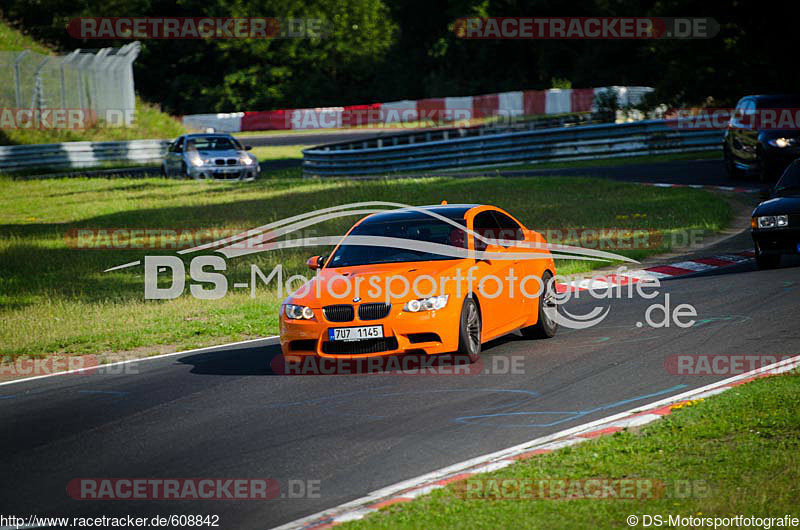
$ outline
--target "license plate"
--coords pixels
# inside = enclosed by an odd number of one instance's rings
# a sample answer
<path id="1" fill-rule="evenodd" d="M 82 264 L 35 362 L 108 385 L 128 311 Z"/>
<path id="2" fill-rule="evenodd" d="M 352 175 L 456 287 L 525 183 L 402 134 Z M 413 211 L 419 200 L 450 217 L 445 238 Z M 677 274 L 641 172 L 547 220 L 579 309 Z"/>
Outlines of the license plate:
<path id="1" fill-rule="evenodd" d="M 329 328 L 329 341 L 357 341 L 383 337 L 383 327 L 380 325 L 376 325 L 372 326 L 351 327 L 341 328 Z"/>

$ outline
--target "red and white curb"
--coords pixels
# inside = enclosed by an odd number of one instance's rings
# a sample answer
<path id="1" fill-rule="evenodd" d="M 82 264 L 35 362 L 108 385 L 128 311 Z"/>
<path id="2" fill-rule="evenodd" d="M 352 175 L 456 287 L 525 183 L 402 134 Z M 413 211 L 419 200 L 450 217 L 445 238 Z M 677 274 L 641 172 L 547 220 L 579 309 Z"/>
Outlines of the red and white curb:
<path id="1" fill-rule="evenodd" d="M 610 274 L 579 280 L 575 280 L 565 284 L 557 284 L 556 289 L 559 293 L 567 291 L 600 290 L 610 287 L 615 287 L 637 282 L 646 277 L 661 279 L 671 278 L 726 267 L 750 260 L 754 257 L 753 251 L 743 251 L 735 253 L 715 255 L 711 257 L 683 261 L 669 264 L 634 270 L 625 270 L 618 274 Z"/>
<path id="2" fill-rule="evenodd" d="M 457 481 L 482 473 L 498 470 L 524 459 L 630 428 L 645 425 L 671 413 L 674 406 L 715 395 L 759 378 L 785 373 L 800 367 L 799 355 L 745 373 L 648 404 L 495 452 L 467 460 L 424 475 L 394 484 L 375 491 L 363 497 L 277 527 L 276 530 L 325 528 L 361 518 L 386 506 L 406 502 Z"/>
<path id="3" fill-rule="evenodd" d="M 668 188 L 681 188 L 686 187 L 696 189 L 706 189 L 718 191 L 724 191 L 742 193 L 756 193 L 761 190 L 757 188 L 728 186 L 710 185 L 686 184 L 660 183 L 643 182 L 642 184 L 650 186 Z"/>

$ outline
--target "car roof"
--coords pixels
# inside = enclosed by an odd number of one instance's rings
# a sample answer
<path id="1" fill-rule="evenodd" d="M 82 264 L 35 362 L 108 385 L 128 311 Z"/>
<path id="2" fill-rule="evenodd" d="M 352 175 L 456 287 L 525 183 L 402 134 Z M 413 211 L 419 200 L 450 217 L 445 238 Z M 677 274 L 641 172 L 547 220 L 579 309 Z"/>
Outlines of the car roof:
<path id="1" fill-rule="evenodd" d="M 232 135 L 227 133 L 190 133 L 183 135 L 187 138 L 194 137 L 206 137 L 213 136 L 228 137 L 232 137 Z"/>
<path id="2" fill-rule="evenodd" d="M 415 207 L 424 210 L 429 211 L 447 218 L 455 220 L 463 219 L 468 211 L 483 205 L 475 204 L 447 204 L 445 205 L 427 205 Z M 373 214 L 363 220 L 370 223 L 420 218 L 420 214 L 417 210 L 403 209 L 397 209 Z"/>
<path id="3" fill-rule="evenodd" d="M 795 97 L 800 98 L 800 94 L 792 93 L 780 93 L 776 94 L 758 94 L 746 96 L 743 97 L 757 98 L 759 99 L 766 98 L 784 98 L 788 97 L 795 98 Z"/>
<path id="4" fill-rule="evenodd" d="M 750 95 L 742 97 L 740 100 L 745 99 L 751 99 L 761 103 L 770 101 L 783 102 L 788 101 L 786 100 L 800 102 L 800 94 L 786 93 L 788 94 L 766 94 Z"/>

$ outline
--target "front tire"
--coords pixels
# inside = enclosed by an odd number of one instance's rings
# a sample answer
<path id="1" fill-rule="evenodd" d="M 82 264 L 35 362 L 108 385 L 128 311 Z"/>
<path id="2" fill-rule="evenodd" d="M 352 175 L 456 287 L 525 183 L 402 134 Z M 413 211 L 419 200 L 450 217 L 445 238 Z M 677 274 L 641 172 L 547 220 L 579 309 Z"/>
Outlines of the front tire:
<path id="1" fill-rule="evenodd" d="M 482 325 L 480 313 L 476 302 L 470 295 L 465 299 L 462 309 L 459 324 L 459 334 L 458 349 L 456 354 L 465 358 L 471 363 L 477 362 L 480 356 L 481 350 L 481 327 Z"/>
<path id="2" fill-rule="evenodd" d="M 726 172 L 731 179 L 735 179 L 741 177 L 742 175 L 741 171 L 737 168 L 734 161 L 729 149 L 726 145 L 723 149 L 724 153 L 724 157 Z"/>
<path id="3" fill-rule="evenodd" d="M 549 271 L 545 271 L 542 277 L 543 289 L 542 293 L 538 298 L 538 320 L 536 324 L 521 329 L 522 337 L 533 339 L 541 339 L 552 338 L 557 333 L 558 325 L 554 316 L 558 309 L 556 302 L 556 295 L 554 282 L 552 280 L 553 276 Z"/>
<path id="4" fill-rule="evenodd" d="M 769 159 L 763 149 L 759 148 L 758 151 L 758 175 L 759 181 L 763 184 L 769 183 L 775 180 L 777 175 L 777 169 L 775 163 Z"/>

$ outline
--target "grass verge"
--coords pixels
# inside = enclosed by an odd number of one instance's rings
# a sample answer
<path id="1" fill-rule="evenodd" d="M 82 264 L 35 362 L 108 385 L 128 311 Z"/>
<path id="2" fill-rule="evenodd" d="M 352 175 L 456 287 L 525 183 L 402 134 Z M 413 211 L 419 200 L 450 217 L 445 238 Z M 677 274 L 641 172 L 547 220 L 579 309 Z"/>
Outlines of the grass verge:
<path id="1" fill-rule="evenodd" d="M 583 528 L 627 528 L 627 517 L 634 515 L 642 525 L 645 515 L 664 517 L 664 527 L 710 527 L 697 524 L 667 524 L 669 516 L 705 518 L 743 516 L 770 517 L 798 516 L 797 509 L 800 504 L 800 397 L 800 375 L 794 373 L 755 381 L 679 410 L 638 432 L 623 431 L 572 447 L 524 460 L 503 469 L 457 482 L 411 502 L 392 506 L 358 521 L 342 525 L 348 529 L 399 528 L 530 528 L 566 529 Z M 538 485 L 557 485 L 563 480 L 586 485 L 571 491 L 590 494 L 589 483 L 578 481 L 595 478 L 632 480 L 637 485 L 654 484 L 653 494 L 639 499 L 622 500 L 612 498 L 530 499 L 538 494 Z M 506 497 L 491 485 L 506 481 Z M 513 487 L 522 484 L 534 484 L 532 494 Z M 555 489 L 549 496 L 559 497 Z"/>
<path id="2" fill-rule="evenodd" d="M 260 161 L 269 160 L 289 159 L 296 160 L 301 160 L 303 156 L 302 154 L 302 150 L 311 147 L 308 145 L 288 145 L 284 146 L 254 146 L 251 151 Z"/>
<path id="3" fill-rule="evenodd" d="M 231 288 L 221 300 L 198 300 L 187 293 L 171 301 L 144 301 L 142 267 L 103 273 L 105 269 L 156 254 L 175 254 L 175 249 L 125 248 L 126 238 L 117 246 L 99 236 L 89 238 L 76 249 L 77 241 L 64 236 L 71 230 L 102 229 L 213 229 L 223 236 L 312 210 L 351 202 L 384 200 L 418 205 L 436 204 L 445 199 L 452 203 L 489 203 L 506 208 L 533 229 L 606 228 L 657 230 L 664 245 L 618 252 L 637 259 L 665 251 L 670 247 L 670 234 L 682 230 L 719 231 L 729 223 L 730 209 L 726 201 L 706 191 L 686 188 L 658 188 L 598 179 L 559 177 L 503 179 L 488 177 L 373 180 L 266 178 L 249 183 L 229 183 L 148 178 L 87 179 L 81 178 L 23 181 L 0 178 L 0 355 L 110 354 L 163 345 L 188 348 L 277 333 L 276 312 L 281 299 L 273 283 L 258 290 L 254 300 L 247 290 Z M 328 253 L 330 248 L 307 248 L 260 253 L 251 257 L 228 260 L 228 283 L 251 282 L 250 264 L 267 273 L 280 263 L 286 275 L 309 272 L 304 265 L 307 256 Z M 341 218 L 313 228 L 315 236 L 343 234 L 356 218 Z M 560 273 L 572 273 L 608 264 L 604 262 L 562 261 L 557 264 Z M 113 248 L 95 248 L 105 241 Z M 175 243 L 173 236 L 164 241 Z"/>
<path id="4" fill-rule="evenodd" d="M 158 106 L 144 102 L 137 97 L 135 118 L 132 126 L 120 127 L 112 127 L 101 124 L 83 129 L 8 129 L 0 130 L 0 145 L 39 144 L 45 144 L 78 141 L 123 141 L 141 139 L 171 139 L 187 132 L 179 120 L 161 111 Z"/>

